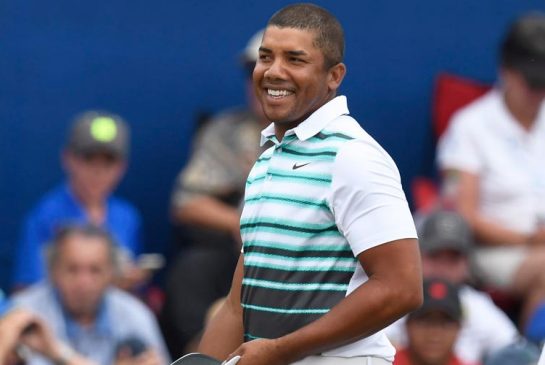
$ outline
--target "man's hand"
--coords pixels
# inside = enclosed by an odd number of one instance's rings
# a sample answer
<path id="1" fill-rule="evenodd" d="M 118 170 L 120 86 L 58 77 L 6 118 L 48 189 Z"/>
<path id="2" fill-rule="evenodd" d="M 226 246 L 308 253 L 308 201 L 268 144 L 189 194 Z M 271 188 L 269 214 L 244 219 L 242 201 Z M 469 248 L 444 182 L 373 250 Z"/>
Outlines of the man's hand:
<path id="1" fill-rule="evenodd" d="M 292 362 L 288 360 L 286 354 L 283 353 L 283 349 L 279 346 L 278 341 L 273 339 L 258 339 L 243 344 L 232 353 L 229 355 L 228 360 L 238 355 L 242 357 L 238 360 L 237 365 L 287 365 Z"/>

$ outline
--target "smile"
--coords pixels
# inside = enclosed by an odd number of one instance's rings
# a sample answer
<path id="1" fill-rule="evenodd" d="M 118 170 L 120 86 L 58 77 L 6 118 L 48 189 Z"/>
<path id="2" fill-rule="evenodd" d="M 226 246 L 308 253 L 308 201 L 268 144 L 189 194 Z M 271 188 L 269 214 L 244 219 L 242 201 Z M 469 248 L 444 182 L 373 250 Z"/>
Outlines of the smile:
<path id="1" fill-rule="evenodd" d="M 274 98 L 279 98 L 286 97 L 293 94 L 293 92 L 288 90 L 283 89 L 283 90 L 266 89 L 268 95 Z"/>

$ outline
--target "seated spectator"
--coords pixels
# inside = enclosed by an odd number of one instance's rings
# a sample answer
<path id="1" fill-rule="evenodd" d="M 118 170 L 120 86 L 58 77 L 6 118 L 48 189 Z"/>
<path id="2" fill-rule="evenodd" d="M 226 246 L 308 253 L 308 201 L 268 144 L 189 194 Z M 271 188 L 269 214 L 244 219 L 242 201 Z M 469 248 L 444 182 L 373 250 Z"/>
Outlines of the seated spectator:
<path id="1" fill-rule="evenodd" d="M 458 287 L 444 280 L 438 279 L 425 279 L 424 284 L 424 301 L 422 307 L 407 316 L 406 329 L 408 338 L 407 345 L 396 353 L 393 365 L 462 365 L 466 364 L 456 357 L 454 350 L 454 346 L 461 327 L 462 315 L 462 309 L 458 295 Z"/>
<path id="2" fill-rule="evenodd" d="M 478 279 L 486 286 L 501 289 L 521 298 L 523 302 L 519 320 L 519 328 L 524 328 L 526 322 L 539 303 L 545 300 L 545 202 L 545 121 L 545 15 L 536 13 L 521 17 L 509 29 L 501 45 L 499 72 L 500 82 L 497 87 L 455 114 L 446 132 L 440 140 L 438 147 L 438 163 L 444 178 L 443 186 L 446 197 L 468 221 L 475 235 L 477 245 L 470 259 Z"/>
<path id="3" fill-rule="evenodd" d="M 207 309 L 214 301 L 228 294 L 233 272 L 239 256 L 241 241 L 239 228 L 240 212 L 239 207 L 244 191 L 247 175 L 261 151 L 259 144 L 261 130 L 267 122 L 253 92 L 251 78 L 263 32 L 259 31 L 251 38 L 242 55 L 243 66 L 247 77 L 247 108 L 225 111 L 206 123 L 198 134 L 191 157 L 186 167 L 178 175 L 172 195 L 172 215 L 174 223 L 182 226 L 189 240 L 184 244 L 190 248 L 182 252 L 174 262 L 168 275 L 165 291 L 166 298 L 161 318 L 162 327 L 173 358 L 192 350 L 199 339 Z"/>
<path id="4" fill-rule="evenodd" d="M 502 310 L 497 307 L 486 293 L 477 290 L 467 284 L 469 279 L 468 260 L 467 256 L 472 244 L 471 230 L 465 220 L 458 213 L 451 211 L 441 210 L 433 212 L 428 216 L 424 218 L 419 228 L 419 239 L 422 256 L 422 265 L 424 277 L 436 277 L 444 279 L 460 286 L 459 290 L 460 300 L 464 315 L 461 321 L 461 328 L 453 350 L 457 357 L 469 364 L 481 363 L 485 357 L 498 349 L 515 342 L 520 337 L 513 323 Z M 406 317 L 387 327 L 386 333 L 396 347 L 401 347 L 407 344 L 407 334 L 405 328 Z"/>
<path id="5" fill-rule="evenodd" d="M 16 294 L 13 298 L 13 305 L 31 311 L 48 325 L 56 336 L 79 354 L 101 365 L 120 364 L 160 365 L 169 363 L 169 357 L 153 315 L 140 301 L 129 294 L 111 285 L 117 262 L 117 253 L 110 235 L 100 228 L 90 225 L 73 225 L 61 229 L 48 248 L 49 280 L 34 285 Z M 34 356 L 28 361 L 30 365 L 48 363 L 43 357 Z"/>
<path id="6" fill-rule="evenodd" d="M 86 222 L 101 226 L 110 231 L 126 259 L 127 265 L 122 273 L 121 281 L 123 287 L 130 288 L 139 284 L 145 279 L 146 273 L 129 264 L 141 250 L 141 217 L 130 203 L 111 195 L 125 171 L 129 150 L 129 130 L 125 122 L 118 116 L 104 112 L 91 111 L 78 116 L 72 126 L 62 157 L 63 166 L 67 176 L 67 180 L 45 195 L 27 216 L 23 226 L 21 239 L 17 248 L 15 263 L 14 282 L 15 288 L 20 288 L 36 282 L 45 277 L 45 267 L 43 257 L 44 248 L 59 227 L 65 224 Z"/>

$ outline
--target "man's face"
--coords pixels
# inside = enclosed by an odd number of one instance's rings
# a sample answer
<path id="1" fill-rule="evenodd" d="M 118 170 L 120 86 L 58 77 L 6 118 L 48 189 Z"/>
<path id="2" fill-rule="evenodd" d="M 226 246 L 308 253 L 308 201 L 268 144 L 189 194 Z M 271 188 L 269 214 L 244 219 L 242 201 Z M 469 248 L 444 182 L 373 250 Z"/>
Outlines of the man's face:
<path id="1" fill-rule="evenodd" d="M 271 121 L 276 123 L 276 127 L 285 130 L 293 128 L 333 97 L 344 76 L 345 70 L 343 63 L 326 69 L 324 63 L 324 56 L 321 50 L 314 45 L 315 35 L 313 31 L 290 28 L 279 28 L 271 25 L 265 31 L 257 62 L 253 74 L 254 88 L 258 99 L 262 105 L 265 116 Z"/>
<path id="2" fill-rule="evenodd" d="M 64 163 L 71 183 L 76 192 L 85 200 L 99 201 L 103 201 L 110 195 L 117 185 L 125 170 L 125 162 L 119 158 L 115 158 L 107 154 L 102 154 L 80 155 L 67 151 L 64 156 Z"/>
<path id="3" fill-rule="evenodd" d="M 95 314 L 105 290 L 111 282 L 113 277 L 113 269 L 109 251 L 108 243 L 98 237 L 89 237 L 76 233 L 68 236 L 64 242 L 60 244 L 58 257 L 51 271 L 51 279 L 59 292 L 65 307 L 74 317 L 85 316 L 91 316 Z"/>
<path id="4" fill-rule="evenodd" d="M 442 249 L 427 253 L 423 253 L 422 258 L 422 268 L 424 277 L 435 277 L 442 278 L 456 284 L 463 284 L 469 277 L 469 268 L 467 256 L 458 250 L 452 249 Z"/>
<path id="5" fill-rule="evenodd" d="M 453 347 L 458 335 L 460 327 L 459 323 L 451 318 L 446 314 L 440 311 L 430 311 L 421 317 L 408 319 L 406 324 L 410 353 L 424 364 L 446 364 L 453 351 Z"/>

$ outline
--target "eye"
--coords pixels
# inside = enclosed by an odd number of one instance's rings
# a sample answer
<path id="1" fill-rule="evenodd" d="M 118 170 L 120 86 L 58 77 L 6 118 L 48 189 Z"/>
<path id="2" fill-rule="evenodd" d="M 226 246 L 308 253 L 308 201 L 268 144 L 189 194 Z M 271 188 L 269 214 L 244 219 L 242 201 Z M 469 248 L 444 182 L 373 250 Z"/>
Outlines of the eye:
<path id="1" fill-rule="evenodd" d="M 260 54 L 259 56 L 259 60 L 262 62 L 266 62 L 272 59 L 272 57 L 270 55 L 266 54 Z"/>

